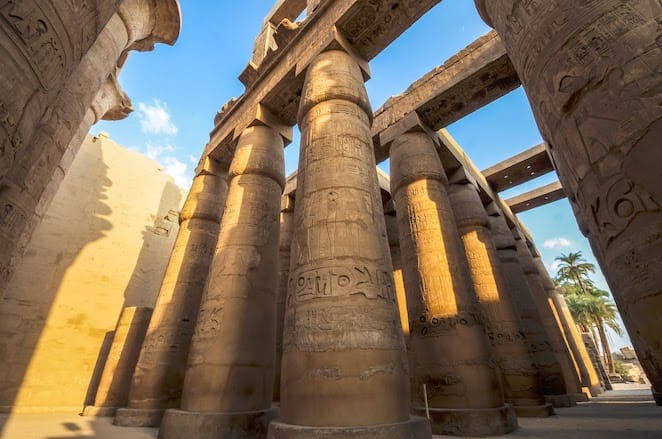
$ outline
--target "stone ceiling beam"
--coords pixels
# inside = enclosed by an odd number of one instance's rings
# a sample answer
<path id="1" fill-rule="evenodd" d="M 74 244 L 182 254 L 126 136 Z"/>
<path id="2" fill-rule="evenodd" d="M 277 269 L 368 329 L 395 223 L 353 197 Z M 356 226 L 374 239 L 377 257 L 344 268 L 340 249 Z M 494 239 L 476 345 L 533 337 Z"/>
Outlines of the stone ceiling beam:
<path id="1" fill-rule="evenodd" d="M 202 157 L 210 155 L 222 163 L 229 165 L 239 135 L 252 121 L 258 105 L 262 104 L 284 123 L 294 125 L 296 121 L 296 113 L 303 83 L 303 72 L 307 66 L 306 61 L 324 49 L 337 33 L 342 34 L 360 57 L 368 61 L 374 57 L 441 0 L 337 0 L 323 2 L 294 30 L 295 34 L 286 46 L 279 49 L 261 63 L 254 80 L 241 97 L 228 103 L 215 119 L 215 126 L 210 135 L 210 140 Z"/>
<path id="2" fill-rule="evenodd" d="M 433 130 L 438 130 L 445 127 L 476 110 L 488 104 L 518 87 L 520 83 L 498 35 L 492 31 L 478 39 L 449 59 L 442 65 L 437 67 L 415 82 L 404 93 L 392 97 L 380 108 L 376 111 L 372 127 L 377 163 L 388 158 L 388 150 L 380 138 L 381 133 L 397 123 L 408 113 L 416 112 L 424 124 Z"/>
<path id="3" fill-rule="evenodd" d="M 544 142 L 486 169 L 482 171 L 489 184 L 495 191 L 500 192 L 538 177 L 554 170 Z"/>
<path id="4" fill-rule="evenodd" d="M 554 182 L 549 184 L 510 198 L 504 201 L 509 205 L 512 212 L 516 214 L 565 198 L 566 195 L 559 181 Z"/>

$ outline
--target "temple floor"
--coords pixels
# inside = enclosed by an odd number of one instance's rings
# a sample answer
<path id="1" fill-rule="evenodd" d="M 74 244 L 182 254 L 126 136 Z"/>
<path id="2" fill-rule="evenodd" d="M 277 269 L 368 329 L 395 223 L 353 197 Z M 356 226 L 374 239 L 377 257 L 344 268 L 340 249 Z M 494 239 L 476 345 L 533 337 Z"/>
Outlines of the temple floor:
<path id="1" fill-rule="evenodd" d="M 614 389 L 585 403 L 579 403 L 577 407 L 566 409 L 556 409 L 557 416 L 542 419 L 530 418 L 519 418 L 520 428 L 508 436 L 493 436 L 504 438 L 518 438 L 541 439 L 553 438 L 574 439 L 633 439 L 662 437 L 662 407 L 655 406 L 648 386 L 633 384 L 614 384 Z M 112 418 L 94 418 L 65 414 L 0 414 L 0 439 L 46 439 L 87 438 L 108 439 L 112 438 L 133 439 L 152 439 L 157 437 L 157 428 L 125 428 L 112 425 Z M 449 438 L 453 436 L 433 436 L 437 438 Z"/>

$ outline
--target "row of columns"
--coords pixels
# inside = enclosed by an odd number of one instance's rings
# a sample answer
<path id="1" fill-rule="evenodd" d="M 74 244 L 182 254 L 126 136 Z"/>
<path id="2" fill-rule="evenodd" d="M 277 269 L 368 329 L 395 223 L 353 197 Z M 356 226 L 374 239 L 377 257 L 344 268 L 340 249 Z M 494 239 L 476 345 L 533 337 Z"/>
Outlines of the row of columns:
<path id="1" fill-rule="evenodd" d="M 226 172 L 209 156 L 200 167 L 182 212 L 180 230 L 131 383 L 127 407 L 117 409 L 115 424 L 129 426 L 161 426 L 159 438 L 202 436 L 291 438 L 316 437 L 431 437 L 431 433 L 465 435 L 505 434 L 517 428 L 516 416 L 550 416 L 554 406 L 572 406 L 583 388 L 575 364 L 590 367 L 561 344 L 578 337 L 563 335 L 550 293 L 542 287 L 541 274 L 523 240 L 493 204 L 486 209 L 469 178 L 456 173 L 450 185 L 435 145 L 435 138 L 421 125 L 395 136 L 391 146 L 391 185 L 397 221 L 397 237 L 392 223 L 388 235 L 376 172 L 370 127 L 372 113 L 364 85 L 363 65 L 339 39 L 334 49 L 321 52 L 308 66 L 299 111 L 302 136 L 296 200 L 281 196 L 284 186 L 283 147 L 291 136 L 265 109 L 259 108 L 254 122 L 239 135 L 232 164 Z M 401 267 L 394 282 L 394 266 Z M 566 332 L 575 328 L 567 321 Z"/>

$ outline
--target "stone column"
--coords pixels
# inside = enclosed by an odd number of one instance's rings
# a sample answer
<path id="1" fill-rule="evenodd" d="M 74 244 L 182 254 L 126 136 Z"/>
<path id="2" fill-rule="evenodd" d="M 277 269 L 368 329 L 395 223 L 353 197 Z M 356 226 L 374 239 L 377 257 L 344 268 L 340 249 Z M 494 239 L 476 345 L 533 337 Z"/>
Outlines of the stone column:
<path id="1" fill-rule="evenodd" d="M 659 67 L 662 63 L 659 22 L 662 11 L 662 3 L 645 0 L 585 2 L 561 0 L 533 4 L 511 0 L 497 2 L 477 0 L 481 15 L 500 34 L 527 93 L 538 125 L 544 138 L 550 145 L 550 150 L 565 190 L 587 228 L 589 240 L 608 283 L 641 363 L 657 392 L 655 396 L 658 404 L 662 403 L 662 345 L 659 341 L 659 316 L 662 309 L 662 272 L 659 268 L 659 256 L 662 252 L 660 233 L 662 194 L 659 175 L 659 164 L 662 160 L 661 137 Z"/>
<path id="2" fill-rule="evenodd" d="M 227 173 L 217 161 L 207 157 L 199 168 L 180 215 L 180 227 L 157 299 L 148 331 L 132 380 L 127 408 L 117 409 L 115 425 L 126 426 L 146 426 L 155 427 L 159 425 L 166 408 L 179 408 L 189 347 L 194 330 L 200 302 L 208 274 L 219 232 L 219 227 L 225 204 L 227 189 Z"/>
<path id="3" fill-rule="evenodd" d="M 412 372 L 417 378 L 419 389 L 414 398 L 414 413 L 426 414 L 424 394 L 427 394 L 433 434 L 477 435 L 507 434 L 518 426 L 512 406 L 505 406 L 499 369 L 494 360 L 484 326 L 454 218 L 447 192 L 448 182 L 433 141 L 428 133 L 410 131 L 395 138 L 390 147 L 391 191 L 396 205 L 408 312 L 410 323 L 410 348 L 412 352 Z"/>
<path id="4" fill-rule="evenodd" d="M 580 371 L 582 386 L 589 389 L 591 395 L 596 396 L 604 392 L 603 391 L 597 372 L 594 367 L 581 337 L 566 303 L 564 296 L 555 289 L 551 294 L 551 298 L 560 318 L 563 328 Z"/>
<path id="5" fill-rule="evenodd" d="M 507 286 L 520 319 L 525 336 L 528 342 L 533 359 L 541 375 L 542 387 L 546 400 L 556 407 L 567 407 L 576 405 L 574 397 L 567 394 L 563 373 L 557 360 L 546 332 L 540 323 L 541 318 L 528 285 L 521 265 L 517 256 L 515 241 L 503 215 L 494 205 L 490 204 L 487 208 L 491 232 L 501 267 Z"/>
<path id="6" fill-rule="evenodd" d="M 301 132 L 301 143 L 295 211 L 295 224 L 285 322 L 283 348 L 280 420 L 270 424 L 269 438 L 374 438 L 431 437 L 428 420 L 410 417 L 409 384 L 407 363 L 393 284 L 392 269 L 377 178 L 370 125 L 372 112 L 365 88 L 359 59 L 342 50 L 329 50 L 315 56 L 308 65 L 298 115 Z"/>
<path id="7" fill-rule="evenodd" d="M 513 226 L 511 230 L 514 236 L 517 250 L 517 256 L 525 276 L 526 281 L 538 311 L 540 318 L 539 324 L 543 326 L 551 345 L 552 350 L 563 374 L 567 393 L 573 396 L 576 401 L 587 401 L 588 397 L 583 393 L 578 370 L 561 330 L 560 323 L 550 305 L 547 294 L 544 289 L 538 270 L 526 243 L 517 227 Z"/>
<path id="8" fill-rule="evenodd" d="M 242 132 L 229 171 L 230 179 L 227 200 L 216 250 L 191 343 L 182 394 L 181 409 L 166 410 L 159 434 L 160 439 L 200 437 L 251 438 L 266 438 L 267 425 L 276 414 L 272 407 L 276 335 L 276 305 L 279 247 L 279 216 L 281 196 L 285 184 L 283 151 L 284 140 L 279 131 L 257 120 Z"/>
<path id="9" fill-rule="evenodd" d="M 463 182 L 451 185 L 449 195 L 459 233 L 468 262 L 470 273 L 484 319 L 493 351 L 503 379 L 505 400 L 512 404 L 518 416 L 549 416 L 553 414 L 552 406 L 545 403 L 540 374 L 533 361 L 520 320 L 516 312 L 504 278 L 490 231 L 488 217 L 475 186 L 470 183 Z"/>
<path id="10" fill-rule="evenodd" d="M 293 219 L 294 199 L 287 195 L 283 195 L 281 204 L 280 223 L 280 237 L 278 277 L 278 288 L 276 300 L 276 347 L 274 388 L 273 401 L 276 402 L 280 401 L 281 367 L 283 343 L 283 330 L 285 314 L 285 303 L 287 295 L 290 265 L 291 245 L 293 234 Z"/>
<path id="11" fill-rule="evenodd" d="M 83 121 L 85 114 L 110 73 L 114 71 L 123 52 L 127 50 L 151 50 L 157 41 L 173 44 L 178 35 L 180 16 L 177 0 L 123 0 L 78 65 L 67 75 L 60 88 L 49 91 L 55 96 L 44 109 L 39 106 L 38 94 L 34 94 L 34 100 L 23 104 L 24 119 L 35 122 L 29 124 L 30 130 L 24 137 L 29 139 L 12 161 L 8 169 L 0 174 L 0 264 L 0 296 L 4 292 L 3 278 L 10 278 L 12 261 L 18 258 L 16 251 L 19 244 L 28 240 L 37 221 L 33 220 L 36 206 L 59 164 L 68 145 Z M 42 34 L 39 29 L 62 15 L 47 7 L 40 11 L 32 1 L 27 1 L 18 6 L 1 7 L 0 13 L 16 14 L 24 8 L 30 9 L 32 13 L 41 14 L 49 9 L 53 17 L 41 18 L 31 16 L 29 21 L 16 24 L 36 38 L 34 50 L 26 57 L 38 63 L 44 63 L 45 75 L 53 76 L 64 74 L 60 68 L 67 58 L 66 45 L 58 46 L 59 35 Z M 84 23 L 91 6 L 75 6 L 71 16 L 80 17 Z M 61 35 L 87 35 L 83 32 L 76 33 L 77 24 L 68 29 L 61 28 Z M 15 138 L 24 129 L 19 127 L 15 134 Z M 0 102 L 0 122 L 3 119 Z M 33 114 L 39 114 L 40 119 L 35 119 Z M 11 22 L 17 18 L 9 16 Z M 86 5 L 96 2 L 82 2 Z M 116 3 L 109 1 L 109 6 Z"/>
<path id="12" fill-rule="evenodd" d="M 391 257 L 393 268 L 394 286 L 402 328 L 406 346 L 409 346 L 409 320 L 407 310 L 406 294 L 402 272 L 402 262 L 398 232 L 397 218 L 394 211 L 393 214 L 385 214 L 385 221 Z"/>
<path id="13" fill-rule="evenodd" d="M 152 313 L 152 308 L 144 307 L 127 307 L 122 310 L 115 330 L 110 350 L 98 386 L 93 406 L 86 406 L 83 412 L 83 416 L 114 416 L 117 407 L 123 407 L 127 404 L 131 380 Z"/>

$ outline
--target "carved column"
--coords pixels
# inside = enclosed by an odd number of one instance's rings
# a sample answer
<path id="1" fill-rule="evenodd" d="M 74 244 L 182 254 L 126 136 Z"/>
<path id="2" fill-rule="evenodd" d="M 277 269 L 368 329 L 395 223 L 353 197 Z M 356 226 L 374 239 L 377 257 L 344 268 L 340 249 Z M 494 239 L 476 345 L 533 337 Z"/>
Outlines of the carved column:
<path id="1" fill-rule="evenodd" d="M 276 304 L 279 246 L 279 216 L 281 196 L 285 183 L 283 154 L 284 142 L 280 131 L 258 120 L 242 132 L 229 171 L 230 179 L 227 200 L 216 250 L 191 342 L 180 409 L 169 409 L 165 413 L 159 434 L 161 439 L 199 437 L 246 438 L 266 438 L 267 424 L 276 416 L 272 407 L 275 352 Z"/>
<path id="2" fill-rule="evenodd" d="M 658 404 L 662 403 L 662 345 L 659 341 L 659 316 L 662 309 L 662 272 L 659 268 L 659 256 L 662 252 L 660 234 L 662 195 L 659 174 L 661 157 L 662 120 L 660 116 L 660 66 L 662 62 L 659 21 L 662 11 L 662 3 L 648 0 L 584 2 L 561 0 L 534 3 L 511 0 L 497 2 L 477 0 L 481 15 L 500 34 L 527 93 L 540 130 L 550 149 L 565 190 L 579 215 L 578 222 L 585 224 L 588 238 L 605 276 L 644 370 L 658 393 L 654 395 Z"/>
<path id="3" fill-rule="evenodd" d="M 287 295 L 290 265 L 291 245 L 293 234 L 293 215 L 294 201 L 292 197 L 285 195 L 282 197 L 280 218 L 280 237 L 278 279 L 278 288 L 276 300 L 276 351 L 274 389 L 273 401 L 280 401 L 281 368 L 283 343 L 283 330 L 285 314 L 285 304 Z"/>
<path id="4" fill-rule="evenodd" d="M 447 192 L 448 181 L 432 140 L 428 133 L 410 131 L 395 138 L 390 147 L 391 191 L 396 204 L 408 312 L 410 323 L 410 347 L 413 359 L 412 372 L 417 378 L 419 389 L 414 398 L 414 413 L 425 414 L 424 394 L 427 394 L 433 434 L 477 435 L 507 434 L 518 426 L 512 406 L 505 406 L 499 371 L 492 354 L 477 304 L 463 249 L 457 231 Z"/>
<path id="5" fill-rule="evenodd" d="M 475 186 L 470 183 L 451 184 L 449 195 L 459 233 L 462 241 L 474 287 L 483 316 L 491 345 L 503 379 L 505 401 L 512 404 L 518 416 L 549 416 L 553 414 L 552 406 L 545 403 L 540 376 L 528 348 L 526 337 L 516 312 L 504 278 L 490 231 L 488 217 Z"/>
<path id="6" fill-rule="evenodd" d="M 540 318 L 539 322 L 543 327 L 551 344 L 551 348 L 562 371 L 567 393 L 573 396 L 576 401 L 587 401 L 588 397 L 583 392 L 577 367 L 561 330 L 560 322 L 551 307 L 537 268 L 528 247 L 519 230 L 514 226 L 511 230 L 514 236 L 517 250 L 517 256 L 525 276 L 528 287 L 538 310 Z"/>
<path id="7" fill-rule="evenodd" d="M 574 397 L 567 394 L 563 373 L 554 353 L 548 335 L 540 323 L 541 319 L 537 306 L 534 301 L 517 254 L 515 241 L 505 219 L 493 204 L 490 204 L 487 209 L 492 237 L 507 286 L 518 314 L 535 363 L 541 375 L 542 387 L 546 400 L 556 407 L 567 407 L 576 405 Z"/>
<path id="8" fill-rule="evenodd" d="M 227 190 L 227 171 L 215 160 L 207 157 L 199 169 L 180 214 L 180 227 L 160 289 L 148 330 L 132 380 L 127 408 L 117 409 L 115 425 L 126 426 L 148 426 L 155 427 L 159 425 L 165 409 L 179 407 L 189 347 L 194 330 L 202 293 L 204 289 L 218 236 Z"/>
<path id="9" fill-rule="evenodd" d="M 407 310 L 406 294 L 402 272 L 402 259 L 401 255 L 397 219 L 394 211 L 393 214 L 385 214 L 385 222 L 391 257 L 393 266 L 394 288 L 396 296 L 401 323 L 406 346 L 409 346 L 409 320 Z"/>
<path id="10" fill-rule="evenodd" d="M 131 380 L 152 313 L 152 308 L 144 307 L 127 307 L 122 310 L 115 330 L 110 350 L 98 386 L 93 406 L 86 406 L 83 412 L 83 416 L 114 416 L 117 408 L 127 405 Z"/>
<path id="11" fill-rule="evenodd" d="M 71 70 L 58 88 L 49 92 L 56 95 L 45 108 L 40 106 L 38 94 L 34 95 L 35 102 L 24 102 L 26 115 L 30 113 L 30 132 L 29 142 L 22 146 L 22 153 L 16 156 L 7 170 L 0 175 L 0 259 L 0 296 L 4 288 L 2 277 L 9 278 L 12 258 L 16 258 L 17 244 L 28 240 L 36 223 L 33 219 L 36 207 L 72 138 L 81 124 L 88 109 L 110 73 L 114 70 L 122 53 L 126 50 L 150 50 L 157 41 L 173 44 L 179 33 L 179 8 L 177 0 L 123 0 L 75 69 Z M 54 18 L 38 21 L 35 16 L 30 19 L 26 29 L 39 38 L 38 50 L 41 54 L 29 53 L 28 58 L 46 57 L 54 75 L 62 75 L 61 65 L 67 57 L 66 46 L 59 50 L 56 37 L 42 35 L 38 28 L 45 22 L 51 23 Z M 0 8 L 0 13 L 8 11 L 12 13 L 25 7 L 37 10 L 32 1 L 20 2 L 20 6 L 12 6 L 13 1 L 5 8 Z M 74 35 L 75 25 L 70 29 L 61 29 L 62 35 Z M 82 18 L 84 6 L 76 6 Z M 52 9 L 53 16 L 63 16 Z M 15 136 L 25 128 L 18 127 Z M 38 114 L 41 119 L 35 119 L 33 114 Z M 73 17 L 78 17 L 77 13 L 71 12 Z"/>
<path id="12" fill-rule="evenodd" d="M 295 224 L 285 322 L 283 348 L 280 420 L 270 424 L 269 439 L 323 437 L 328 438 L 372 437 L 389 438 L 413 437 L 431 437 L 427 420 L 410 418 L 409 385 L 405 351 L 393 285 L 392 269 L 377 178 L 370 125 L 372 112 L 365 88 L 359 59 L 342 50 L 329 50 L 315 56 L 308 65 L 298 116 L 302 139 L 295 210 Z"/>

